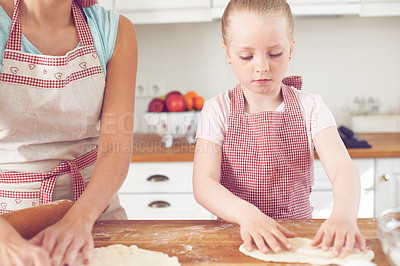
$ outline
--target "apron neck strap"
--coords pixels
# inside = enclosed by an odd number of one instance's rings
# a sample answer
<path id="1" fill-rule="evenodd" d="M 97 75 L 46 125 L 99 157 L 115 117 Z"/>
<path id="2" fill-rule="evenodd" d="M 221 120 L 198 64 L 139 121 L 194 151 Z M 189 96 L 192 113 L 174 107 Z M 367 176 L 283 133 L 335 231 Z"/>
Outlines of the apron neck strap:
<path id="1" fill-rule="evenodd" d="M 77 33 L 82 47 L 90 46 L 94 46 L 93 41 L 89 27 L 86 21 L 86 19 L 80 6 L 73 0 L 72 3 L 72 11 L 76 29 L 77 29 Z M 21 51 L 22 41 L 22 29 L 19 17 L 19 5 L 21 0 L 14 0 L 14 10 L 12 20 L 12 24 L 11 26 L 9 39 L 6 46 L 6 49 L 11 50 L 17 51 Z"/>

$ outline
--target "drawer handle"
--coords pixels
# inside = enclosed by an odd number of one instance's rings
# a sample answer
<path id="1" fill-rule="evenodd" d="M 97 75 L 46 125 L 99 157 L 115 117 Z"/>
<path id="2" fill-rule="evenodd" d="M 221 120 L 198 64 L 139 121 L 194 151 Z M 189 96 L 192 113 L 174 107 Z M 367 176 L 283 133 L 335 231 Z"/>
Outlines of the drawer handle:
<path id="1" fill-rule="evenodd" d="M 169 178 L 167 176 L 163 175 L 153 175 L 149 177 L 148 176 L 147 181 L 152 182 L 164 182 L 169 181 Z"/>
<path id="2" fill-rule="evenodd" d="M 154 201 L 148 204 L 148 206 L 152 208 L 166 208 L 171 206 L 170 203 L 169 203 L 165 201 Z"/>
<path id="3" fill-rule="evenodd" d="M 386 174 L 382 176 L 382 179 L 385 181 L 390 181 L 391 180 L 391 176 L 388 174 Z"/>

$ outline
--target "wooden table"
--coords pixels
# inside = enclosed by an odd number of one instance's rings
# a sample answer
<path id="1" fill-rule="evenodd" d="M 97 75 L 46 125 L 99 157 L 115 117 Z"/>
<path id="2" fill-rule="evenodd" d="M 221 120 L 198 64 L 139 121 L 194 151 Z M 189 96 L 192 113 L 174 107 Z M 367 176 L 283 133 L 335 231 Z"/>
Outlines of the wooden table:
<path id="1" fill-rule="evenodd" d="M 113 244 L 136 245 L 140 248 L 162 252 L 172 256 L 177 256 L 182 265 L 196 265 L 200 264 L 215 265 L 292 265 L 294 264 L 277 263 L 268 263 L 251 258 L 239 252 L 238 249 L 242 242 L 239 233 L 239 226 L 234 224 L 213 220 L 200 221 L 190 220 L 177 221 L 159 220 L 138 221 L 130 220 L 123 221 L 99 221 L 94 225 L 93 235 L 96 247 L 108 246 Z M 358 224 L 361 231 L 367 240 L 367 246 L 375 252 L 374 263 L 380 266 L 389 264 L 385 257 L 376 233 L 376 219 L 370 218 L 358 220 Z M 318 219 L 313 219 L 309 220 L 280 220 L 277 221 L 300 237 L 313 238 L 320 225 L 324 220 Z"/>

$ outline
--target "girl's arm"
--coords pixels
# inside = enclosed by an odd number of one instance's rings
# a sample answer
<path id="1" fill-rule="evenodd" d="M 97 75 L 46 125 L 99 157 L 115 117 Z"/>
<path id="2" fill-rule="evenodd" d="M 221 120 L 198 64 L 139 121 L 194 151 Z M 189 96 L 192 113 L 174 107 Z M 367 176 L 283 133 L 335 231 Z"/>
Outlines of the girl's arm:
<path id="1" fill-rule="evenodd" d="M 314 137 L 313 141 L 319 157 L 329 178 L 333 188 L 334 204 L 332 214 L 323 224 L 315 236 L 313 244 L 315 246 L 321 244 L 323 250 L 328 250 L 329 247 L 333 245 L 333 252 L 335 256 L 339 255 L 344 245 L 346 252 L 351 252 L 355 243 L 358 243 L 361 250 L 365 250 L 365 239 L 361 234 L 356 223 L 358 214 L 360 198 L 360 177 L 357 170 L 350 157 L 337 131 L 337 127 L 330 127 L 321 131 Z"/>
<path id="2" fill-rule="evenodd" d="M 38 234 L 34 240 L 48 250 L 55 265 L 64 264 L 71 265 L 80 251 L 82 251 L 82 261 L 88 264 L 93 245 L 91 233 L 94 222 L 105 209 L 124 181 L 129 167 L 133 134 L 134 104 L 134 96 L 137 67 L 137 42 L 135 29 L 133 25 L 127 18 L 120 16 L 118 30 L 114 52 L 107 66 L 107 74 L 105 94 L 103 103 L 98 156 L 95 168 L 87 188 L 79 199 L 61 221 Z"/>
<path id="3" fill-rule="evenodd" d="M 202 139 L 197 139 L 194 161 L 193 186 L 194 195 L 197 202 L 214 214 L 220 218 L 230 222 L 240 224 L 241 236 L 246 248 L 251 252 L 253 241 L 260 251 L 266 253 L 270 247 L 274 252 L 280 252 L 280 247 L 279 242 L 289 249 L 290 244 L 286 237 L 292 237 L 295 235 L 264 214 L 256 207 L 248 202 L 243 200 L 236 196 L 220 184 L 221 172 L 222 147 L 209 141 Z"/>

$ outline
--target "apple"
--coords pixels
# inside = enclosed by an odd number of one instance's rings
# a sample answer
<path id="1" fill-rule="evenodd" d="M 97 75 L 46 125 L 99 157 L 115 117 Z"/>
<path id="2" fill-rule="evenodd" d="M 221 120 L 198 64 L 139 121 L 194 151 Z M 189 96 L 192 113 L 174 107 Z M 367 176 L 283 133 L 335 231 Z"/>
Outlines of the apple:
<path id="1" fill-rule="evenodd" d="M 179 112 L 186 111 L 186 102 L 184 96 L 181 94 L 173 93 L 175 94 L 167 94 L 165 102 L 167 111 L 172 112 Z"/>
<path id="2" fill-rule="evenodd" d="M 165 101 L 159 98 L 155 98 L 149 103 L 148 110 L 150 112 L 164 112 L 166 109 L 166 105 Z"/>
<path id="3" fill-rule="evenodd" d="M 170 92 L 166 94 L 165 98 L 166 100 L 169 96 L 174 95 L 182 95 L 181 92 L 177 91 L 170 91 Z"/>

